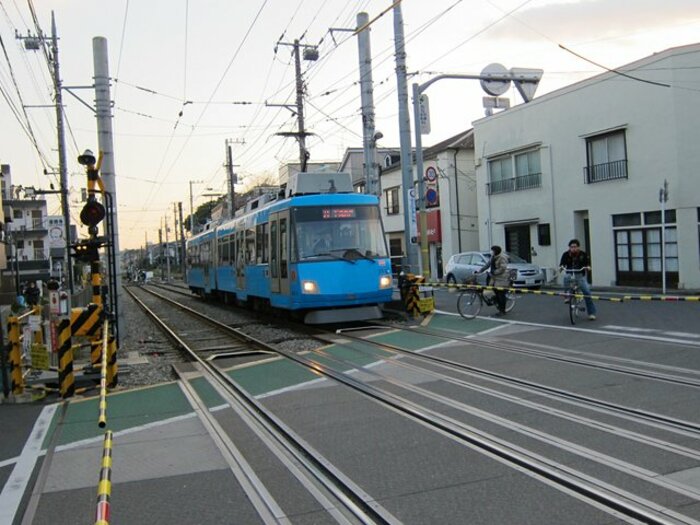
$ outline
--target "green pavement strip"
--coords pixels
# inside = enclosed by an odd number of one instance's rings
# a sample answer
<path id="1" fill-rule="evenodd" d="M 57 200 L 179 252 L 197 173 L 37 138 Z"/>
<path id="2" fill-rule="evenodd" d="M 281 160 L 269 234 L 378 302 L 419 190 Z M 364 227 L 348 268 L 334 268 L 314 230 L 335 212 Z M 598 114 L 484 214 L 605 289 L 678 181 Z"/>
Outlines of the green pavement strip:
<path id="1" fill-rule="evenodd" d="M 115 432 L 190 413 L 192 409 L 176 382 L 147 388 L 110 394 L 107 398 L 107 428 Z M 103 436 L 105 431 L 98 426 L 98 416 L 99 396 L 85 400 L 70 403 L 62 426 L 60 438 L 57 445 L 63 445 L 81 440 Z M 45 446 L 53 431 L 49 431 L 44 442 Z M 52 424 L 53 429 L 57 415 L 61 411 L 57 411 Z"/>

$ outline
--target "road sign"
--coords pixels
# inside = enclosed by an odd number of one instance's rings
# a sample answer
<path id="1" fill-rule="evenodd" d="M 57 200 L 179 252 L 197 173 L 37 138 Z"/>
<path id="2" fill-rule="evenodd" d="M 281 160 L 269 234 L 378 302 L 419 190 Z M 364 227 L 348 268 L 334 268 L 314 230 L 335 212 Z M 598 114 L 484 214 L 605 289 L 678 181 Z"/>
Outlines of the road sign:
<path id="1" fill-rule="evenodd" d="M 510 106 L 510 99 L 503 97 L 482 97 L 483 107 L 485 108 L 504 109 L 508 109 Z"/>
<path id="2" fill-rule="evenodd" d="M 483 90 L 490 95 L 497 96 L 504 94 L 508 89 L 510 85 L 510 80 L 492 80 L 487 77 L 494 76 L 499 76 L 501 77 L 510 75 L 508 70 L 503 65 L 496 63 L 492 63 L 485 67 L 481 72 L 481 76 L 486 78 L 481 78 L 480 82 Z"/>
<path id="3" fill-rule="evenodd" d="M 430 133 L 431 129 L 430 121 L 429 102 L 428 96 L 422 93 L 419 97 L 419 112 L 420 126 L 421 134 L 426 135 Z"/>
<path id="4" fill-rule="evenodd" d="M 429 188 L 426 192 L 426 198 L 427 204 L 432 205 L 433 205 L 437 204 L 438 200 L 438 194 L 435 188 Z"/>
<path id="5" fill-rule="evenodd" d="M 425 179 L 429 182 L 434 182 L 437 178 L 437 172 L 435 168 L 431 166 L 426 169 L 425 174 Z"/>
<path id="6" fill-rule="evenodd" d="M 515 77 L 513 81 L 517 90 L 519 91 L 525 102 L 530 102 L 533 98 L 543 73 L 543 69 L 515 68 L 511 68 L 510 73 Z"/>

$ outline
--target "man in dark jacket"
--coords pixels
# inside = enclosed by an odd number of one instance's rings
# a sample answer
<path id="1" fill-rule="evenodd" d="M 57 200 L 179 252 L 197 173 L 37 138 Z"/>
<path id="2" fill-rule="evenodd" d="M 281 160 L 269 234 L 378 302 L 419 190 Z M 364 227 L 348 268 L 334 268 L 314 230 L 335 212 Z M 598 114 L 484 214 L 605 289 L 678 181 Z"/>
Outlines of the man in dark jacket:
<path id="1" fill-rule="evenodd" d="M 579 288 L 583 293 L 587 311 L 590 320 L 596 320 L 596 307 L 590 296 L 590 288 L 586 276 L 587 272 L 591 269 L 589 256 L 584 251 L 580 249 L 580 243 L 578 239 L 572 239 L 569 243 L 569 249 L 563 253 L 560 262 L 560 269 L 565 270 L 582 270 L 578 272 L 565 274 L 564 284 L 567 288 L 572 279 L 575 280 Z"/>
<path id="2" fill-rule="evenodd" d="M 36 285 L 36 281 L 31 281 L 28 286 L 26 293 L 26 301 L 29 306 L 35 306 L 39 303 L 40 291 Z"/>

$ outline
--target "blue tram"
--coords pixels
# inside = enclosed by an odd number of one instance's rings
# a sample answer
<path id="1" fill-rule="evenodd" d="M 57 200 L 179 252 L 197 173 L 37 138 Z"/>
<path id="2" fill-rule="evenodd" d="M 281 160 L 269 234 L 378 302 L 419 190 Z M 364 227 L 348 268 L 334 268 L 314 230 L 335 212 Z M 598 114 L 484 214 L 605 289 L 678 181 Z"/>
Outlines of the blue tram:
<path id="1" fill-rule="evenodd" d="M 196 235 L 187 242 L 187 282 L 192 291 L 204 297 L 216 297 L 228 302 L 236 301 L 257 308 L 271 307 L 298 312 L 307 324 L 315 324 L 381 318 L 380 305 L 391 300 L 393 291 L 391 268 L 381 221 L 377 197 L 353 192 L 349 173 L 299 173 L 291 179 L 284 198 L 270 202 L 254 201 L 247 206 L 245 213 Z"/>

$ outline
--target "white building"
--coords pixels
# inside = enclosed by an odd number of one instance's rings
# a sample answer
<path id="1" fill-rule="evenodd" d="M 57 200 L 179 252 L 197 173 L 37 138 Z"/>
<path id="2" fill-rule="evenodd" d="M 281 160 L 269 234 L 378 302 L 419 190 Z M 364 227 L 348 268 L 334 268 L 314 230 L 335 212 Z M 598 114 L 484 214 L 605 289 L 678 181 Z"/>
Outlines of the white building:
<path id="1" fill-rule="evenodd" d="M 474 168 L 474 140 L 472 130 L 468 130 L 423 150 L 424 170 L 425 209 L 427 216 L 427 229 L 431 279 L 441 279 L 445 261 L 454 253 L 479 249 L 476 186 Z M 405 227 L 401 164 L 396 164 L 383 170 L 380 177 L 381 197 L 380 203 L 383 222 L 394 270 L 403 264 L 407 264 L 405 244 Z M 417 219 L 418 243 L 408 248 L 418 251 L 420 240 L 420 221 Z M 414 186 L 417 190 L 415 164 L 412 164 Z M 420 200 L 415 206 L 420 214 Z M 412 268 L 417 273 L 419 268 Z M 419 264 L 422 258 L 418 255 Z"/>
<path id="2" fill-rule="evenodd" d="M 700 178 L 698 174 L 700 159 L 697 134 L 700 117 L 700 44 L 670 49 L 608 72 L 556 91 L 474 123 L 480 229 L 480 245 L 484 248 L 496 243 L 544 267 L 555 267 L 570 238 L 578 238 L 592 257 L 594 286 L 622 285 L 660 286 L 662 280 L 660 191 L 668 181 L 668 198 L 665 216 L 666 275 L 669 288 L 700 289 Z"/>

